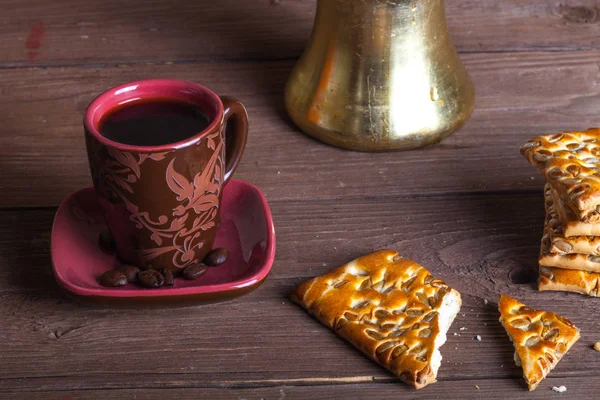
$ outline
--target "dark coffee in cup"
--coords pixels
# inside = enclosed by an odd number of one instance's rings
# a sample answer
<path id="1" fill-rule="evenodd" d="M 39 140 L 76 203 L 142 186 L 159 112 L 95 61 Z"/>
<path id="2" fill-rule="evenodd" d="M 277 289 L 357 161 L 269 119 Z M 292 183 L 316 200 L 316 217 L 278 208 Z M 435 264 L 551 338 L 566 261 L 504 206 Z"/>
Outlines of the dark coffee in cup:
<path id="1" fill-rule="evenodd" d="M 112 141 L 124 144 L 142 146 L 155 146 L 178 142 L 189 138 L 205 130 L 209 123 L 209 119 L 197 106 L 184 102 L 160 99 L 147 99 L 143 101 L 132 102 L 122 105 L 103 116 L 99 123 L 99 129 L 101 134 Z"/>

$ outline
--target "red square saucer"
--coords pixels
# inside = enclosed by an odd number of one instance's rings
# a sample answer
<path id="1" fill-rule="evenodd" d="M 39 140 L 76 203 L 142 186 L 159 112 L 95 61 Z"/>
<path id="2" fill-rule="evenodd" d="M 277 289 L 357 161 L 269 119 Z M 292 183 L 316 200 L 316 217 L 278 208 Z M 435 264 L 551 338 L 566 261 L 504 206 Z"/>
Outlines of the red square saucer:
<path id="1" fill-rule="evenodd" d="M 270 209 L 262 192 L 255 186 L 246 182 L 232 179 L 223 190 L 221 213 L 221 225 L 218 230 L 214 246 L 227 248 L 230 252 L 228 260 L 218 268 L 210 268 L 199 280 L 191 281 L 176 279 L 175 285 L 154 289 L 147 289 L 131 284 L 118 288 L 103 288 L 97 281 L 98 275 L 119 265 L 116 257 L 105 253 L 99 248 L 98 236 L 106 227 L 94 189 L 88 188 L 72 193 L 63 201 L 56 214 L 52 230 L 51 247 L 54 276 L 59 285 L 70 295 L 82 300 L 114 305 L 143 304 L 195 304 L 220 301 L 242 296 L 257 288 L 266 278 L 272 266 L 275 254 L 275 234 Z"/>

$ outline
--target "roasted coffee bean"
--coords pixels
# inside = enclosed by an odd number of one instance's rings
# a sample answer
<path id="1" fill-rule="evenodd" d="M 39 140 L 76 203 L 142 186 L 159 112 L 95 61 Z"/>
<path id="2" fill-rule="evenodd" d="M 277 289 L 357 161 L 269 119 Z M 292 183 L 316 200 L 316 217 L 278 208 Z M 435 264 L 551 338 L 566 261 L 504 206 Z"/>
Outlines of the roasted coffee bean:
<path id="1" fill-rule="evenodd" d="M 174 283 L 174 279 L 172 271 L 166 268 L 164 268 L 161 272 L 165 279 L 165 285 L 172 286 Z"/>
<path id="2" fill-rule="evenodd" d="M 177 270 L 173 272 L 172 270 L 172 273 L 174 278 L 179 278 L 183 276 L 183 269 L 177 269 Z"/>
<path id="3" fill-rule="evenodd" d="M 229 255 L 229 251 L 224 248 L 216 248 L 209 252 L 205 258 L 202 263 L 208 266 L 215 267 L 220 265 L 224 263 L 228 259 Z"/>
<path id="4" fill-rule="evenodd" d="M 203 264 L 194 264 L 187 267 L 183 270 L 183 277 L 187 280 L 193 280 L 197 279 L 203 275 L 206 271 L 207 270 L 207 266 Z"/>
<path id="5" fill-rule="evenodd" d="M 138 265 L 138 266 L 142 271 L 152 269 L 156 269 L 150 264 L 140 264 L 142 265 Z"/>
<path id="6" fill-rule="evenodd" d="M 112 235 L 109 230 L 105 230 L 101 232 L 100 232 L 98 240 L 100 248 L 103 252 L 109 253 L 111 254 L 115 252 L 116 250 L 116 245 L 114 239 Z"/>
<path id="7" fill-rule="evenodd" d="M 138 267 L 131 265 L 124 265 L 117 270 L 121 272 L 126 276 L 128 282 L 134 282 L 137 280 L 137 276 L 140 271 L 142 271 Z"/>
<path id="8" fill-rule="evenodd" d="M 117 270 L 111 270 L 104 273 L 100 276 L 98 280 L 101 285 L 105 287 L 119 287 L 123 286 L 127 284 L 127 277 L 121 272 Z"/>
<path id="9" fill-rule="evenodd" d="M 158 271 L 153 269 L 149 269 L 144 271 L 139 272 L 137 277 L 140 285 L 147 288 L 158 288 L 164 285 L 165 279 L 163 275 Z"/>

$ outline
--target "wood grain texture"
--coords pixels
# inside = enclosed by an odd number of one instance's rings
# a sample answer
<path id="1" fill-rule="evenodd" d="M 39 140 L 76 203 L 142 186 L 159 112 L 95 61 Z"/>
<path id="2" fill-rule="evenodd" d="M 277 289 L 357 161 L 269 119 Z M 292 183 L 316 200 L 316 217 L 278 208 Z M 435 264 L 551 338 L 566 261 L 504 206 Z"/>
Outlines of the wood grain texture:
<path id="1" fill-rule="evenodd" d="M 49 257 L 49 235 L 54 209 L 0 211 L 0 295 L 1 337 L 11 338 L 0 347 L 0 393 L 48 392 L 79 391 L 99 396 L 102 390 L 133 389 L 149 396 L 158 389 L 206 388 L 217 397 L 225 387 L 243 395 L 270 397 L 281 389 L 301 398 L 305 385 L 324 396 L 339 389 L 344 393 L 392 395 L 415 393 L 364 357 L 287 299 L 293 288 L 303 280 L 324 272 L 375 248 L 392 247 L 421 263 L 461 292 L 464 305 L 450 332 L 448 343 L 442 349 L 444 360 L 439 374 L 440 382 L 422 394 L 435 394 L 461 386 L 460 393 L 477 393 L 473 386 L 508 389 L 515 398 L 526 393 L 520 370 L 512 362 L 513 348 L 498 320 L 495 303 L 500 292 L 514 296 L 532 307 L 547 308 L 569 318 L 582 330 L 582 339 L 559 364 L 540 392 L 557 383 L 575 388 L 582 376 L 593 380 L 600 369 L 600 359 L 590 345 L 599 340 L 595 301 L 579 295 L 537 291 L 532 283 L 543 222 L 542 191 L 530 194 L 452 196 L 422 199 L 390 198 L 298 201 L 275 201 L 271 204 L 278 233 L 278 252 L 272 274 L 262 287 L 245 298 L 228 303 L 193 308 L 114 311 L 83 306 L 64 298 L 51 277 Z M 483 337 L 481 342 L 472 339 L 476 335 Z"/>
<path id="2" fill-rule="evenodd" d="M 127 399 L 150 400 L 178 399 L 182 400 L 211 399 L 292 400 L 296 399 L 303 400 L 310 398 L 341 400 L 351 399 L 364 400 L 378 399 L 385 400 L 396 400 L 405 396 L 412 399 L 418 398 L 431 399 L 459 399 L 505 400 L 510 392 L 510 400 L 544 400 L 562 395 L 552 391 L 552 386 L 561 386 L 565 380 L 561 378 L 549 378 L 534 392 L 528 392 L 517 384 L 512 379 L 447 381 L 441 381 L 417 393 L 404 391 L 394 382 L 382 381 L 368 377 L 358 377 L 346 381 L 326 380 L 315 382 L 318 386 L 308 385 L 301 381 L 274 382 L 274 387 L 219 389 L 193 386 L 180 389 L 155 388 L 151 389 L 103 390 L 86 391 L 82 390 L 46 391 L 27 393 L 27 398 L 33 400 L 97 400 Z M 600 388 L 598 380 L 591 380 L 587 378 L 571 378 L 567 393 L 570 399 L 594 399 Z M 23 399 L 23 393 L 2 393 L 4 400 Z"/>
<path id="3" fill-rule="evenodd" d="M 250 121 L 250 134 L 247 150 L 235 177 L 256 183 L 271 200 L 330 199 L 397 195 L 412 196 L 499 191 L 537 190 L 542 187 L 543 177 L 522 158 L 518 151 L 520 145 L 530 138 L 545 133 L 571 129 L 580 130 L 600 124 L 597 111 L 600 107 L 600 59 L 597 52 L 485 54 L 472 54 L 462 56 L 477 86 L 476 111 L 466 127 L 438 145 L 410 152 L 370 154 L 343 151 L 317 142 L 300 133 L 289 121 L 283 108 L 282 93 L 286 78 L 293 64 L 287 61 L 127 66 L 99 68 L 66 67 L 45 69 L 29 68 L 6 70 L 0 75 L 0 105 L 3 110 L 0 134 L 0 207 L 55 206 L 71 191 L 90 185 L 81 121 L 86 105 L 98 94 L 109 87 L 126 81 L 154 77 L 169 77 L 193 80 L 207 85 L 218 93 L 235 95 L 247 105 Z"/>
<path id="4" fill-rule="evenodd" d="M 50 2 L 42 0 L 2 0 L 3 11 L 0 17 L 0 36 L 2 40 L 0 66 L 9 67 L 36 65 L 110 64 L 140 62 L 185 62 L 203 60 L 260 59 L 275 59 L 296 58 L 301 54 L 310 33 L 317 0 L 260 0 L 252 1 L 222 0 L 217 2 L 176 0 L 111 0 L 99 2 L 74 2 L 70 0 L 57 0 Z M 594 0 L 569 0 L 565 1 L 531 0 L 498 1 L 494 0 L 452 0 L 446 2 L 449 28 L 458 50 L 462 52 L 497 52 L 508 51 L 597 49 L 600 44 L 600 18 L 598 2 Z"/>
<path id="5" fill-rule="evenodd" d="M 287 119 L 282 102 L 284 84 L 310 33 L 316 0 L 227 0 L 215 1 L 111 0 L 91 2 L 68 0 L 0 0 L 0 281 L 0 399 L 297 399 L 316 398 L 339 399 L 445 398 L 484 399 L 546 399 L 560 396 L 550 388 L 566 384 L 569 398 L 596 399 L 600 390 L 600 357 L 590 346 L 600 340 L 597 301 L 580 295 L 535 290 L 537 258 L 544 220 L 542 178 L 518 153 L 519 145 L 535 135 L 600 125 L 600 3 L 596 0 L 448 0 L 446 6 L 450 31 L 477 88 L 477 109 L 466 127 L 437 146 L 403 153 L 367 154 L 342 151 L 319 143 L 300 133 Z M 178 309 L 111 310 L 79 305 L 63 295 L 52 278 L 49 250 L 51 225 L 56 206 L 69 192 L 90 185 L 81 121 L 86 106 L 99 92 L 123 82 L 154 77 L 187 79 L 206 84 L 220 94 L 236 95 L 248 108 L 251 122 L 249 144 L 236 177 L 256 183 L 266 194 L 273 211 L 278 243 L 275 265 L 269 278 L 256 292 L 229 303 Z M 288 300 L 290 292 L 301 282 L 373 250 L 387 246 L 419 262 L 463 294 L 463 307 L 443 348 L 439 382 L 416 393 L 363 356 Z M 496 304 L 499 293 L 511 295 L 532 307 L 554 311 L 576 322 L 583 336 L 535 392 L 529 393 L 513 360 L 513 347 L 498 320 Z"/>

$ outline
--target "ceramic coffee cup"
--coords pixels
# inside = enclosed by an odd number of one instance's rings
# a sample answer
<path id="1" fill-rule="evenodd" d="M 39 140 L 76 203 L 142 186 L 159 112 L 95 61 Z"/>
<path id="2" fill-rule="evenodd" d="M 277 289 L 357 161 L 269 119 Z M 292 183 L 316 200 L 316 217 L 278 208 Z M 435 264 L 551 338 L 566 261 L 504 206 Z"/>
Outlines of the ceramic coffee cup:
<path id="1" fill-rule="evenodd" d="M 144 267 L 168 268 L 175 272 L 203 259 L 211 249 L 220 220 L 221 191 L 239 164 L 247 141 L 248 123 L 246 110 L 238 100 L 228 97 L 220 97 L 205 87 L 191 82 L 174 80 L 147 80 L 129 83 L 113 88 L 97 97 L 87 108 L 84 123 L 87 150 L 93 183 L 101 204 L 107 225 L 115 240 L 118 254 L 123 261 Z M 102 118 L 127 102 L 154 100 L 183 102 L 198 108 L 210 120 L 206 129 L 182 141 L 156 146 L 140 146 L 118 143 L 103 136 L 99 128 Z"/>

